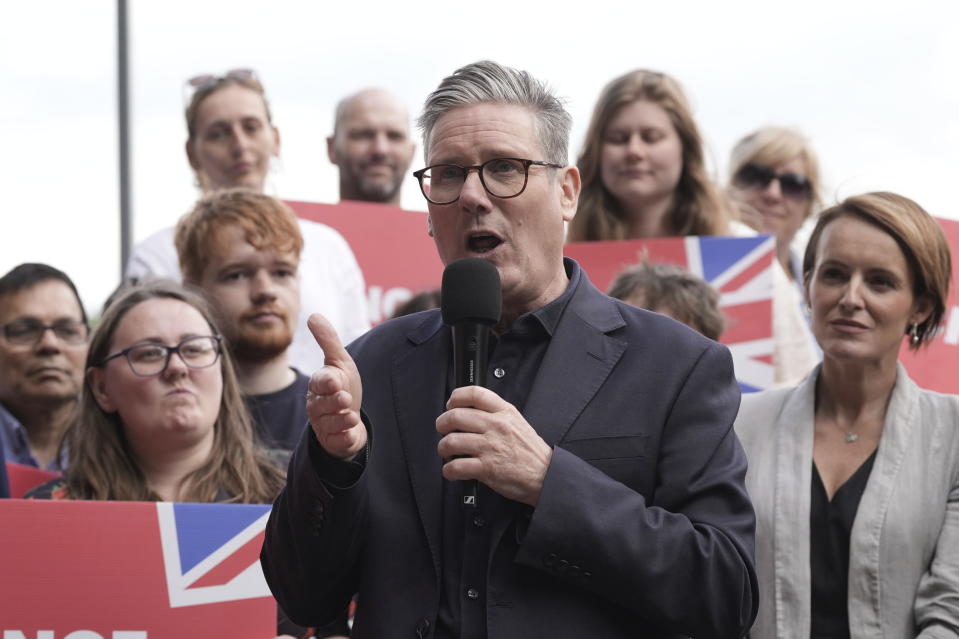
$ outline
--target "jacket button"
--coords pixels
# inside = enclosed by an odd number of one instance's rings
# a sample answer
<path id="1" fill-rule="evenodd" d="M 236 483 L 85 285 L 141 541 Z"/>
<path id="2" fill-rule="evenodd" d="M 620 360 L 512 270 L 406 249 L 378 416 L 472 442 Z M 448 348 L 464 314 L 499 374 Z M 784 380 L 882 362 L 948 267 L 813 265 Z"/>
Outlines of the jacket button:
<path id="1" fill-rule="evenodd" d="M 469 588 L 466 593 L 468 598 L 472 600 L 478 599 L 479 597 L 479 592 L 477 589 L 473 588 Z"/>
<path id="2" fill-rule="evenodd" d="M 416 634 L 419 639 L 424 639 L 429 636 L 430 630 L 431 625 L 428 619 L 422 618 L 416 623 Z"/>

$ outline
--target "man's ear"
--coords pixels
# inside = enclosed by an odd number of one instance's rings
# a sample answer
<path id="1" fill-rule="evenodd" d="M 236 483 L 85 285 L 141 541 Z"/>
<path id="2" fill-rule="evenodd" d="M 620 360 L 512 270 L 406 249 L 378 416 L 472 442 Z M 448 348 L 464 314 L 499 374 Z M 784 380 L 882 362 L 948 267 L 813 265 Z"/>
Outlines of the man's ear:
<path id="1" fill-rule="evenodd" d="M 581 177 L 578 168 L 574 166 L 568 166 L 560 170 L 560 202 L 563 213 L 563 217 L 564 221 L 569 222 L 573 219 L 577 211 L 578 199 L 581 189 Z"/>
<path id="2" fill-rule="evenodd" d="M 95 400 L 102 410 L 108 414 L 116 412 L 116 407 L 107 393 L 105 389 L 105 381 L 102 369 L 97 367 L 90 367 L 86 372 L 87 382 L 90 386 Z"/>
<path id="3" fill-rule="evenodd" d="M 336 153 L 335 146 L 335 135 L 331 135 L 326 138 L 327 145 L 328 159 L 332 164 L 337 165 Z"/>

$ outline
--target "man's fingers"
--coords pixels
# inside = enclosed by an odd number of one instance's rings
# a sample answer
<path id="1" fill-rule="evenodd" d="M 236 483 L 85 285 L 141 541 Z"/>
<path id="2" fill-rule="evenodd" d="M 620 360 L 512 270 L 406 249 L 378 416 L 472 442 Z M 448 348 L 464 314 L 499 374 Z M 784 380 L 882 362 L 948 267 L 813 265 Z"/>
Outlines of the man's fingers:
<path id="1" fill-rule="evenodd" d="M 334 328 L 324 316 L 318 313 L 313 313 L 308 319 L 307 325 L 317 343 L 323 351 L 325 357 L 324 364 L 340 367 L 346 361 L 353 363 Z"/>
<path id="2" fill-rule="evenodd" d="M 493 391 L 479 386 L 466 386 L 454 389 L 446 405 L 447 410 L 462 407 L 470 407 L 489 412 L 496 412 L 505 409 L 511 405 Z"/>
<path id="3" fill-rule="evenodd" d="M 437 446 L 438 453 L 442 459 L 447 460 L 457 457 L 464 456 L 478 456 L 483 449 L 484 443 L 484 439 L 482 435 L 471 433 L 453 432 L 440 439 Z"/>

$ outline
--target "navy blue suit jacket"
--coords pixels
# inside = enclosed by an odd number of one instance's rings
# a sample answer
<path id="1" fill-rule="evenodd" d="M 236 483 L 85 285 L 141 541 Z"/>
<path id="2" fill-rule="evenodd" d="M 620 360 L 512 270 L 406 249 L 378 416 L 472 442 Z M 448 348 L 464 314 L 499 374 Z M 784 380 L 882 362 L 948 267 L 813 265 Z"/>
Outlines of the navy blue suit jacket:
<path id="1" fill-rule="evenodd" d="M 490 638 L 744 636 L 755 616 L 759 599 L 753 560 L 755 518 L 744 485 L 746 458 L 732 428 L 740 400 L 728 350 L 667 318 L 615 301 L 596 290 L 584 275 L 553 336 L 527 399 L 524 416 L 554 450 L 537 507 L 515 504 L 512 517 L 495 529 L 488 564 L 487 627 Z M 366 466 L 349 487 L 322 481 L 317 468 L 325 463 L 311 430 L 293 455 L 287 486 L 273 507 L 262 557 L 265 574 L 279 602 L 297 623 L 316 624 L 333 618 L 357 591 L 360 599 L 353 637 L 427 637 L 435 621 L 440 598 L 442 481 L 435 420 L 445 409 L 445 371 L 451 358 L 451 336 L 436 310 L 384 323 L 350 345 L 364 383 L 363 408 L 371 438 Z"/>

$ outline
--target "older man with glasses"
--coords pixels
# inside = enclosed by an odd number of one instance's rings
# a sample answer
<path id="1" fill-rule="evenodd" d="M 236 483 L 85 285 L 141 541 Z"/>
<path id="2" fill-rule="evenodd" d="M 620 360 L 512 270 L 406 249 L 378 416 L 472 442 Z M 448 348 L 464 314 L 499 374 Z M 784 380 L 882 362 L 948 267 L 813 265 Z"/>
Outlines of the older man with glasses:
<path id="1" fill-rule="evenodd" d="M 578 169 L 566 164 L 570 118 L 559 100 L 528 73 L 481 61 L 458 70 L 428 97 L 421 119 L 428 167 L 415 173 L 429 204 L 429 229 L 444 264 L 472 256 L 495 265 L 502 283 L 502 317 L 489 341 L 489 387 L 453 387 L 451 332 L 435 310 L 386 322 L 344 349 L 327 321 L 314 314 L 310 325 L 326 356 L 326 366 L 311 378 L 307 402 L 311 426 L 294 455 L 286 487 L 272 510 L 262 560 L 269 584 L 292 618 L 306 624 L 326 622 L 358 592 L 358 609 L 352 637 L 740 637 L 746 633 L 757 611 L 757 582 L 753 564 L 754 516 L 744 485 L 746 459 L 731 427 L 740 401 L 729 352 L 723 347 L 666 318 L 612 300 L 595 289 L 576 262 L 563 259 L 564 226 L 575 214 L 580 184 Z M 462 498 L 469 481 L 479 482 L 475 500 Z"/>
<path id="2" fill-rule="evenodd" d="M 88 329 L 86 316 L 74 284 L 66 274 L 48 265 L 27 263 L 17 266 L 0 279 L 0 440 L 8 461 L 49 470 L 62 470 L 65 460 L 59 446 L 61 437 L 78 398 L 83 378 L 83 366 L 87 350 Z"/>

